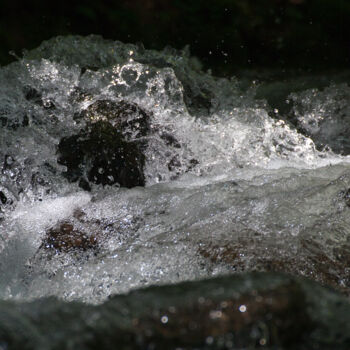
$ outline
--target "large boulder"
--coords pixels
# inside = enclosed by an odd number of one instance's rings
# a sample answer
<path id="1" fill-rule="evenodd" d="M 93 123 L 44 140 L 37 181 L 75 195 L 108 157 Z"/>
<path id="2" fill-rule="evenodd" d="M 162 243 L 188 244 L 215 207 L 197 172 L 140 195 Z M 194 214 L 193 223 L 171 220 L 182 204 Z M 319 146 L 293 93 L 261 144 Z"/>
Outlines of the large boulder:
<path id="1" fill-rule="evenodd" d="M 95 306 L 78 303 L 64 303 L 53 298 L 37 300 L 31 303 L 19 304 L 1 301 L 0 334 L 0 345 L 6 349 L 117 349 L 216 349 L 256 349 L 260 348 L 277 349 L 331 349 L 344 350 L 350 348 L 350 305 L 347 299 L 310 281 L 279 274 L 260 274 L 256 273 L 223 277 L 202 281 L 182 283 L 177 285 L 153 287 L 113 297 L 102 305 Z"/>
<path id="2" fill-rule="evenodd" d="M 145 186 L 145 180 L 143 170 L 145 159 L 143 148 L 144 142 L 139 139 L 147 134 L 148 128 L 149 116 L 136 105 L 124 102 L 118 103 L 106 100 L 102 100 L 94 103 L 76 117 L 77 122 L 84 120 L 87 125 L 77 134 L 62 138 L 58 146 L 58 163 L 66 166 L 67 170 L 64 174 L 67 179 L 72 182 L 79 181 L 79 186 L 86 190 L 90 190 L 92 183 L 106 185 L 112 185 L 117 183 L 121 186 L 129 188 L 136 186 Z"/>
<path id="3" fill-rule="evenodd" d="M 137 105 L 123 101 L 117 102 L 109 100 L 97 100 L 80 113 L 74 116 L 75 121 L 85 120 L 94 123 L 100 121 L 105 121 L 110 123 L 115 128 L 122 133 L 127 140 L 134 140 L 147 135 L 149 131 L 149 124 L 151 116 Z"/>

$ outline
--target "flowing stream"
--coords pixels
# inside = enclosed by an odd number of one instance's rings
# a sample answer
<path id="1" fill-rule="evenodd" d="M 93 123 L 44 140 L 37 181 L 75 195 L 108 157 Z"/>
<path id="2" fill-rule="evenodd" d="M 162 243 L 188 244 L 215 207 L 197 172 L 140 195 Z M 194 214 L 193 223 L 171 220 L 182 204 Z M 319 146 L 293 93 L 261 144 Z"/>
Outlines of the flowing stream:
<path id="1" fill-rule="evenodd" d="M 30 301 L 53 295 L 64 301 L 79 301 L 96 305 L 105 302 L 109 296 L 148 286 L 189 281 L 247 271 L 281 271 L 310 278 L 349 294 L 350 282 L 350 147 L 349 137 L 350 103 L 349 72 L 331 72 L 320 75 L 250 81 L 247 77 L 218 78 L 202 71 L 200 63 L 185 50 L 166 48 L 160 52 L 145 49 L 141 46 L 104 40 L 96 36 L 83 37 L 74 36 L 53 38 L 32 51 L 24 52 L 23 58 L 0 69 L 0 299 L 9 301 Z M 108 158 L 111 154 L 124 164 L 115 172 Z M 110 139 L 119 141 L 117 148 Z"/>

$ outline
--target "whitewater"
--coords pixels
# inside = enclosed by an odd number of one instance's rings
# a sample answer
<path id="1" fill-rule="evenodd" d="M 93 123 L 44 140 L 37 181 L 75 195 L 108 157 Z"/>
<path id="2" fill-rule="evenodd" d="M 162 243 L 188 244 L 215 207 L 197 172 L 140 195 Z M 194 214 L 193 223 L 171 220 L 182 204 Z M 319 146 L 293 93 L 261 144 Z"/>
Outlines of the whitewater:
<path id="1" fill-rule="evenodd" d="M 252 271 L 281 271 L 310 278 L 346 293 L 349 291 L 350 235 L 349 107 L 350 89 L 338 73 L 330 73 L 326 82 L 309 76 L 288 81 L 258 82 L 235 78 L 218 78 L 203 70 L 199 61 L 184 50 L 166 48 L 162 51 L 146 50 L 143 46 L 105 40 L 98 36 L 53 38 L 36 49 L 23 53 L 23 58 L 0 69 L 0 298 L 4 300 L 29 301 L 53 295 L 64 301 L 82 301 L 89 304 L 102 304 L 112 295 L 151 285 L 159 285 Z M 123 159 L 139 160 L 132 175 L 122 169 L 115 173 L 99 158 L 114 152 L 102 135 L 117 135 Z M 76 239 L 63 242 L 66 233 L 76 235 Z M 118 121 L 115 110 L 126 119 L 122 123 Z"/>

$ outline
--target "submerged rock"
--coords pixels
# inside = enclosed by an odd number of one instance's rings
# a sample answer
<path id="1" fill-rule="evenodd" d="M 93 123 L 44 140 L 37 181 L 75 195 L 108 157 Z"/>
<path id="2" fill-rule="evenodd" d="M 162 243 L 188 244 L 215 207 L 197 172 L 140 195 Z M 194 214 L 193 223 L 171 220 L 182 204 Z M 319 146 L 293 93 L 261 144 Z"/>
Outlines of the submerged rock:
<path id="1" fill-rule="evenodd" d="M 69 222 L 63 222 L 56 227 L 52 228 L 47 231 L 47 237 L 43 243 L 43 247 L 47 249 L 53 249 L 59 252 L 65 252 L 69 251 L 73 249 L 86 250 L 95 248 L 97 245 L 97 237 L 93 235 L 89 236 L 75 228 L 73 224 Z"/>
<path id="2" fill-rule="evenodd" d="M 1 301 L 2 316 L 0 320 L 0 345 L 6 348 L 39 349 L 67 349 L 71 348 L 88 349 L 199 349 L 255 349 L 259 348 L 288 349 L 348 349 L 350 344 L 350 304 L 345 298 L 308 280 L 289 277 L 285 275 L 268 273 L 262 274 L 251 274 L 231 276 L 196 282 L 190 282 L 135 291 L 127 295 L 115 296 L 100 306 L 94 306 L 77 303 L 65 303 L 52 298 L 39 300 L 31 303 L 19 304 Z"/>
<path id="3" fill-rule="evenodd" d="M 215 266 L 220 265 L 224 265 L 238 272 L 254 271 L 275 272 L 282 272 L 291 274 L 295 276 L 305 276 L 326 286 L 330 286 L 335 289 L 347 295 L 350 295 L 349 263 L 350 255 L 350 247 L 346 245 L 334 248 L 334 258 L 326 253 L 323 247 L 313 239 L 301 238 L 298 244 L 298 253 L 294 255 L 290 255 L 280 247 L 271 243 L 267 246 L 263 244 L 257 244 L 252 240 L 246 240 L 242 239 L 237 242 L 228 243 L 221 245 L 201 245 L 198 250 L 199 254 Z"/>
<path id="4" fill-rule="evenodd" d="M 108 238 L 112 238 L 117 241 L 121 242 L 126 239 L 134 239 L 135 232 L 139 227 L 142 222 L 141 218 L 131 216 L 126 220 L 106 218 L 92 218 L 86 215 L 84 211 L 80 209 L 75 209 L 71 217 L 57 223 L 46 230 L 41 244 L 33 258 L 31 264 L 38 258 L 42 261 L 47 261 L 51 259 L 54 254 L 67 253 L 74 257 L 78 257 L 80 252 L 92 252 L 96 255 L 103 244 Z M 35 269 L 33 265 L 31 269 Z"/>

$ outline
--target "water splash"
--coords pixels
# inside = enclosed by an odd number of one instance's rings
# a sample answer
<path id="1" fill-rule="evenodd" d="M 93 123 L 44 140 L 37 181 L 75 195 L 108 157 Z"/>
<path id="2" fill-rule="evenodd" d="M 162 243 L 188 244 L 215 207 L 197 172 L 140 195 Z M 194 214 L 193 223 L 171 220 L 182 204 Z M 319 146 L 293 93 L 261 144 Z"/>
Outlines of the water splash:
<path id="1" fill-rule="evenodd" d="M 321 253 L 334 262 L 347 252 L 349 232 L 347 195 L 349 186 L 348 157 L 340 155 L 335 144 L 344 143 L 338 136 L 346 121 L 348 89 L 346 85 L 331 86 L 323 91 L 310 90 L 292 94 L 297 128 L 277 116 L 266 101 L 256 98 L 256 88 L 241 89 L 236 79 L 219 79 L 201 71 L 199 63 L 186 52 L 167 48 L 162 51 L 145 50 L 142 46 L 107 41 L 95 36 L 84 37 L 57 37 L 26 53 L 23 59 L 0 70 L 0 119 L 2 136 L 0 140 L 1 184 L 0 296 L 4 298 L 31 299 L 54 294 L 69 301 L 78 299 L 93 303 L 100 303 L 113 293 L 121 293 L 140 286 L 194 279 L 236 271 L 250 270 L 269 259 L 290 262 L 294 267 L 294 273 L 312 275 L 315 271 L 311 257 Z M 105 100 L 112 106 L 125 104 L 139 108 L 127 113 L 123 137 L 139 146 L 145 157 L 144 175 L 147 186 L 129 189 L 121 188 L 111 180 L 105 188 L 97 182 L 89 184 L 89 192 L 81 192 L 80 184 L 65 176 L 67 168 L 58 158 L 59 145 L 63 139 L 78 135 L 82 138 L 89 134 L 81 131 L 96 123 L 111 123 Z M 61 245 L 51 244 L 50 232 L 60 237 L 69 234 L 75 237 L 64 250 Z M 342 275 L 338 270 L 333 274 L 337 285 L 347 285 L 346 272 Z M 95 242 L 92 250 L 83 245 L 92 238 Z M 319 147 L 321 141 L 334 151 Z M 326 133 L 330 124 L 335 125 L 331 132 Z M 301 264 L 294 264 L 297 256 Z M 338 141 L 332 143 L 335 134 Z"/>

